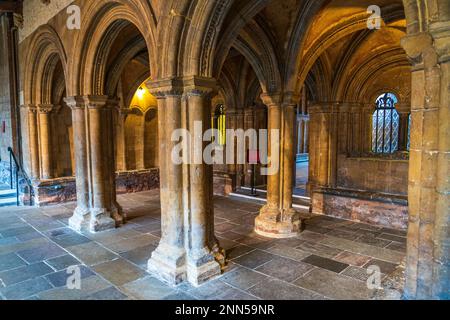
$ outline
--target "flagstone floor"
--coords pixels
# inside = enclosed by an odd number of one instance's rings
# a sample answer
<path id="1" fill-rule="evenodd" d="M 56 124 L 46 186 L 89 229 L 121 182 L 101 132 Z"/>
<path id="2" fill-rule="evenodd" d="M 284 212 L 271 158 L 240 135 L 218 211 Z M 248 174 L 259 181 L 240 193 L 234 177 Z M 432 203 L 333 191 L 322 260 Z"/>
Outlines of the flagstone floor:
<path id="1" fill-rule="evenodd" d="M 104 300 L 110 299 L 197 300 L 209 299 L 228 300 L 277 299 L 286 300 L 317 299 L 369 299 L 375 293 L 367 287 L 368 274 L 365 269 L 376 264 L 384 275 L 392 273 L 405 255 L 405 232 L 345 221 L 327 217 L 315 217 L 307 221 L 304 231 L 297 238 L 285 240 L 273 240 L 259 237 L 253 231 L 253 222 L 261 205 L 239 199 L 215 197 L 216 229 L 217 236 L 228 255 L 228 264 L 222 276 L 198 288 L 185 284 L 175 287 L 168 286 L 146 273 L 146 262 L 158 243 L 160 235 L 160 215 L 158 191 L 153 191 L 119 196 L 119 201 L 128 215 L 128 223 L 119 229 L 97 234 L 78 234 L 67 227 L 67 222 L 74 208 L 74 203 L 42 208 L 0 208 L 0 299 L 64 300 L 69 299 Z M 79 265 L 81 272 L 81 289 L 67 289 L 68 268 Z"/>

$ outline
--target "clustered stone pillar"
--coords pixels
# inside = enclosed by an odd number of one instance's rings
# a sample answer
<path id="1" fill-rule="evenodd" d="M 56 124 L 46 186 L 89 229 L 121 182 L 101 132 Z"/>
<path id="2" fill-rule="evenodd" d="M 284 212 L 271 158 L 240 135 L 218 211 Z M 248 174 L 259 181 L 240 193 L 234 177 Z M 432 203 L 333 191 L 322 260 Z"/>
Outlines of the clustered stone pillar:
<path id="1" fill-rule="evenodd" d="M 112 110 L 117 102 L 109 100 L 107 96 L 90 96 L 80 97 L 66 97 L 65 102 L 72 110 L 74 138 L 75 144 L 75 157 L 77 180 L 77 207 L 73 215 L 69 220 L 69 226 L 77 230 L 88 229 L 92 232 L 97 232 L 115 228 L 123 223 L 122 211 L 116 200 L 115 191 L 115 160 L 113 149 Z"/>
<path id="2" fill-rule="evenodd" d="M 411 114 L 412 118 L 410 156 L 409 183 L 409 224 L 407 240 L 406 279 L 405 290 L 405 297 L 412 299 L 450 299 L 450 212 L 449 208 L 450 188 L 450 176 L 449 172 L 450 158 L 450 114 L 449 110 L 450 64 L 450 57 L 448 28 L 435 28 L 433 35 L 427 32 L 409 35 L 401 41 L 405 50 L 414 63 L 412 74 L 412 99 Z"/>
<path id="3" fill-rule="evenodd" d="M 204 132 L 210 128 L 210 114 L 211 96 L 216 87 L 214 79 L 191 77 L 151 82 L 147 85 L 158 99 L 160 152 L 160 179 L 162 226 L 162 237 L 159 245 L 148 262 L 148 270 L 170 284 L 175 285 L 186 280 L 196 286 L 220 274 L 223 261 L 223 254 L 214 235 L 214 215 L 212 185 L 212 166 L 204 163 L 203 154 L 206 146 L 203 137 Z M 183 139 L 183 158 L 188 162 L 178 163 L 172 156 L 172 152 L 180 142 L 172 140 L 172 134 L 176 131 L 184 128 L 190 135 L 191 139 Z M 197 130 L 200 124 L 202 130 Z"/>
<path id="4" fill-rule="evenodd" d="M 272 172 L 268 172 L 267 183 L 267 203 L 261 210 L 259 215 L 255 221 L 255 232 L 266 237 L 279 238 L 287 238 L 295 236 L 300 232 L 300 221 L 298 213 L 292 208 L 293 178 L 293 166 L 295 165 L 294 150 L 295 132 L 294 128 L 295 120 L 295 103 L 292 96 L 286 95 L 284 103 L 280 94 L 272 95 L 263 94 L 262 98 L 268 109 L 268 118 L 269 146 L 268 150 L 270 162 L 268 166 L 272 168 Z"/>
<path id="5" fill-rule="evenodd" d="M 41 171 L 40 179 L 52 179 L 52 152 L 51 148 L 50 115 L 53 109 L 53 105 L 47 104 L 43 104 L 38 106 L 39 118 L 39 143 L 40 149 Z"/>

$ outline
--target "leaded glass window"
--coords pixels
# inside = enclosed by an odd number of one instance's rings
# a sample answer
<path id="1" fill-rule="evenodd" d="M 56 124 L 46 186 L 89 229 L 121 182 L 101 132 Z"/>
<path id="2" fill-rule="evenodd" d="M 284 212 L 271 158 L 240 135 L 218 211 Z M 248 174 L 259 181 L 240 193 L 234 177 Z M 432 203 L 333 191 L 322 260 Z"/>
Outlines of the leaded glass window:
<path id="1" fill-rule="evenodd" d="M 398 102 L 397 97 L 391 93 L 385 93 L 378 97 L 376 101 L 376 109 L 373 115 L 372 151 L 375 153 L 387 154 L 396 152 L 398 150 L 399 138 L 399 127 L 400 123 L 399 114 L 395 108 L 395 106 Z"/>

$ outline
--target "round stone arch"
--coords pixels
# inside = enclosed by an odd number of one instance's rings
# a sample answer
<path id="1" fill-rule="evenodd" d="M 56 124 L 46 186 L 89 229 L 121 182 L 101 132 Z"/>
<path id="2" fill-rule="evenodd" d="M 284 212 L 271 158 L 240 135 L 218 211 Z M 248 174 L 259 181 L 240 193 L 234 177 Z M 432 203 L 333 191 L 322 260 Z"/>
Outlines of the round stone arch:
<path id="1" fill-rule="evenodd" d="M 82 29 L 75 40 L 76 45 L 73 47 L 77 49 L 72 53 L 69 70 L 71 70 L 70 89 L 69 95 L 101 95 L 106 93 L 105 68 L 111 46 L 113 45 L 115 38 L 123 28 L 131 24 L 137 29 L 142 36 L 144 40 L 149 53 L 149 61 L 151 71 L 156 68 L 155 58 L 156 54 L 156 46 L 154 34 L 156 29 L 151 8 L 135 1 L 116 1 L 112 2 L 104 1 L 96 1 L 84 10 L 90 13 L 82 20 Z"/>
<path id="2" fill-rule="evenodd" d="M 34 33 L 28 48 L 28 53 L 25 59 L 24 82 L 24 95 L 23 99 L 25 105 L 34 105 L 46 103 L 51 103 L 51 93 L 50 89 L 53 75 L 57 62 L 61 63 L 64 75 L 64 80 L 67 84 L 67 62 L 66 51 L 58 34 L 50 25 L 43 25 Z"/>

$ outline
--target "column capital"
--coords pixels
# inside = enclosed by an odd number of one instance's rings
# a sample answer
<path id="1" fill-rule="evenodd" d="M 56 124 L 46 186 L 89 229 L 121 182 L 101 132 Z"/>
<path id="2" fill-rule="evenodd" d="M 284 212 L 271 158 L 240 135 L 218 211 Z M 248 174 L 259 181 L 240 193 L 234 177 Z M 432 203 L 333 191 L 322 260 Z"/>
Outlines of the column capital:
<path id="1" fill-rule="evenodd" d="M 187 77 L 183 78 L 184 91 L 187 96 L 200 96 L 204 97 L 209 98 L 216 94 L 217 94 L 218 90 L 217 83 L 216 79 L 212 78 L 204 77 L 193 76 L 191 77 Z"/>
<path id="2" fill-rule="evenodd" d="M 83 96 L 85 104 L 89 109 L 102 109 L 107 107 L 110 101 L 109 97 L 107 96 L 98 96 L 88 95 L 90 96 Z"/>
<path id="3" fill-rule="evenodd" d="M 163 99 L 170 96 L 181 97 L 184 95 L 195 95 L 211 97 L 213 95 L 217 93 L 218 89 L 216 79 L 212 78 L 195 76 L 190 76 L 188 77 L 175 77 L 157 80 L 149 80 L 146 84 L 152 94 L 159 99 Z"/>
<path id="4" fill-rule="evenodd" d="M 55 108 L 56 107 L 52 104 L 40 104 L 38 107 L 38 112 L 41 114 L 48 114 L 52 112 Z"/>
<path id="5" fill-rule="evenodd" d="M 265 105 L 269 107 L 274 106 L 280 106 L 282 101 L 282 94 L 280 93 L 264 93 L 261 95 L 261 99 Z"/>
<path id="6" fill-rule="evenodd" d="M 446 59 L 443 57 L 449 57 L 448 52 L 448 46 L 446 51 L 444 46 L 441 45 L 439 48 L 434 47 L 436 42 L 433 36 L 428 32 L 422 32 L 411 35 L 408 35 L 401 39 L 401 44 L 413 65 L 419 68 L 429 68 L 434 66 L 438 63 L 439 59 Z M 445 42 L 445 38 L 444 41 L 440 41 L 439 43 Z M 446 38 L 448 42 L 448 34 Z"/>
<path id="7" fill-rule="evenodd" d="M 290 106 L 295 106 L 300 102 L 301 96 L 302 95 L 298 95 L 292 92 L 288 92 L 283 95 L 283 105 Z"/>
<path id="8" fill-rule="evenodd" d="M 20 107 L 28 111 L 29 112 L 37 112 L 37 107 L 35 105 L 31 104 L 23 104 L 25 105 L 21 105 Z"/>
<path id="9" fill-rule="evenodd" d="M 67 106 L 73 110 L 76 109 L 81 109 L 85 108 L 85 101 L 83 96 L 70 96 L 63 99 Z"/>

